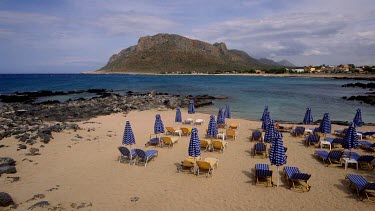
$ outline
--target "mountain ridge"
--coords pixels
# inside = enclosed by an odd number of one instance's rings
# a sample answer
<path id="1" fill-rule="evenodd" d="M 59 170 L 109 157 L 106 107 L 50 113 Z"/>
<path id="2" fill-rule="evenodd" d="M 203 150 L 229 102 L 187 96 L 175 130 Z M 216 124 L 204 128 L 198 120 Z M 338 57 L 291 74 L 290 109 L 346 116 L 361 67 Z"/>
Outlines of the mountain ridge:
<path id="1" fill-rule="evenodd" d="M 97 71 L 106 73 L 125 72 L 154 73 L 189 72 L 205 72 L 209 73 L 229 71 L 247 71 L 253 69 L 259 69 L 279 67 L 283 67 L 283 65 L 277 63 L 265 64 L 246 53 L 246 52 L 234 49 L 228 50 L 225 43 L 217 43 L 211 44 L 198 40 L 191 39 L 180 35 L 172 34 L 156 34 L 158 35 L 141 37 L 138 41 L 137 45 L 131 46 L 110 57 L 106 65 Z"/>

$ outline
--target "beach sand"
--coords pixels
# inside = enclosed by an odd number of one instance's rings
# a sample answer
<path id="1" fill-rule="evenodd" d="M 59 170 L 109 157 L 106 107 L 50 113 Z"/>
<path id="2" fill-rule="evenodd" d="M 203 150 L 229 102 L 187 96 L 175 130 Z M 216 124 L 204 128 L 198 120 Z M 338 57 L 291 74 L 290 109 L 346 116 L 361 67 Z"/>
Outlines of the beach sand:
<path id="1" fill-rule="evenodd" d="M 284 133 L 284 144 L 287 148 L 287 166 L 296 166 L 303 172 L 313 174 L 309 182 L 312 187 L 310 191 L 304 193 L 288 189 L 285 180 L 281 178 L 279 187 L 254 186 L 254 165 L 258 163 L 270 164 L 270 160 L 258 157 L 252 158 L 249 152 L 255 143 L 249 141 L 252 130 L 260 128 L 262 122 L 237 119 L 227 119 L 227 123 L 236 122 L 240 124 L 237 140 L 229 140 L 228 148 L 223 153 L 202 151 L 202 157 L 212 157 L 219 158 L 219 165 L 210 178 L 184 173 L 178 173 L 176 169 L 180 162 L 188 156 L 189 137 L 182 137 L 173 148 L 163 148 L 147 147 L 159 150 L 159 155 L 144 168 L 143 166 L 130 166 L 126 163 L 118 163 L 119 152 L 117 148 L 121 144 L 125 121 L 130 120 L 137 144 L 133 147 L 143 148 L 153 130 L 155 115 L 160 114 L 165 125 L 177 128 L 183 126 L 174 122 L 175 111 L 170 110 L 164 111 L 150 110 L 148 111 L 132 111 L 126 117 L 122 114 L 115 114 L 107 116 L 101 116 L 79 124 L 82 129 L 76 132 L 68 130 L 61 133 L 53 133 L 54 139 L 42 149 L 39 142 L 33 146 L 40 148 L 40 156 L 25 156 L 29 149 L 17 151 L 18 140 L 11 138 L 2 139 L 0 143 L 10 147 L 0 148 L 1 157 L 9 156 L 17 161 L 17 174 L 3 174 L 0 178 L 0 191 L 9 193 L 18 205 L 17 210 L 25 210 L 37 202 L 44 200 L 49 202 L 51 206 L 60 207 L 66 210 L 75 210 L 79 204 L 86 203 L 85 207 L 79 210 L 303 210 L 374 210 L 375 204 L 358 200 L 355 190 L 350 188 L 345 176 L 350 173 L 360 174 L 373 181 L 375 180 L 374 171 L 355 170 L 352 165 L 346 170 L 341 167 L 326 167 L 313 155 L 316 148 L 312 146 L 307 148 L 302 143 L 302 138 L 293 137 L 288 133 Z M 210 115 L 198 113 L 189 116 L 186 110 L 182 110 L 183 119 L 190 117 L 194 119 L 200 118 L 205 120 L 205 124 L 197 127 L 200 137 L 203 139 Z M 10 176 L 20 176 L 20 181 L 12 183 L 6 178 Z M 27 201 L 37 194 L 44 194 L 46 198 Z M 375 131 L 375 127 L 363 126 L 359 131 Z M 274 181 L 276 184 L 276 166 L 270 166 L 274 173 Z M 333 124 L 333 130 L 345 128 Z M 361 149 L 357 149 L 358 154 L 367 154 Z"/>

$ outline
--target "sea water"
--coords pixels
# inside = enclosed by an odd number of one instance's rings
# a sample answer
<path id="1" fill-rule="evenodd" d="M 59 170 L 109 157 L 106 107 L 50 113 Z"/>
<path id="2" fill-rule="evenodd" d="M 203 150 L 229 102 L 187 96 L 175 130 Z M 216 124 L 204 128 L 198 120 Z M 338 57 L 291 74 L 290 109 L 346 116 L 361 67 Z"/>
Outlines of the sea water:
<path id="1" fill-rule="evenodd" d="M 358 88 L 349 88 L 341 87 L 342 84 L 357 82 L 352 80 L 347 80 L 324 78 L 286 77 L 265 77 L 259 76 L 225 75 L 110 75 L 60 74 L 2 74 L 0 78 L 0 94 L 10 94 L 16 92 L 47 90 L 58 91 L 66 91 L 88 89 L 111 89 L 119 93 L 124 93 L 128 91 L 141 92 L 148 92 L 153 91 L 184 95 L 201 95 L 206 94 L 214 96 L 224 96 L 228 99 L 214 100 L 214 105 L 197 109 L 197 111 L 217 115 L 218 108 L 230 104 L 232 116 L 247 119 L 260 119 L 265 105 L 269 106 L 271 118 L 278 120 L 298 122 L 302 121 L 307 107 L 311 107 L 314 120 L 321 119 L 326 112 L 330 113 L 331 120 L 342 121 L 352 121 L 357 108 L 361 108 L 364 122 L 375 123 L 375 106 L 364 104 L 357 101 L 349 101 L 341 98 L 345 96 L 362 95 L 368 91 Z M 65 100 L 69 97 L 76 98 L 85 96 L 76 95 L 74 96 L 57 96 L 50 99 Z M 360 81 L 365 83 L 368 81 Z"/>

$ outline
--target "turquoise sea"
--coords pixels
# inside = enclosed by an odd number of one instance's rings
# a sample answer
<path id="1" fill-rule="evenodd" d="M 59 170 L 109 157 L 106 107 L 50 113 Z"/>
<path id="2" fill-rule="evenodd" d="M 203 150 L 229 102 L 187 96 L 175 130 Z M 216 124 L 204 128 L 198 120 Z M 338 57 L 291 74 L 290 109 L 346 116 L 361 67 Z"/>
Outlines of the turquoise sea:
<path id="1" fill-rule="evenodd" d="M 287 77 L 237 76 L 207 75 L 96 75 L 74 74 L 2 74 L 0 78 L 0 94 L 9 94 L 15 92 L 34 91 L 43 90 L 64 91 L 99 88 L 112 89 L 116 92 L 123 93 L 128 91 L 141 92 L 148 92 L 154 90 L 158 92 L 166 92 L 171 94 L 192 95 L 206 94 L 216 96 L 228 96 L 228 99 L 216 100 L 213 106 L 196 109 L 200 112 L 211 113 L 216 115 L 219 107 L 230 103 L 232 116 L 247 119 L 259 119 L 263 111 L 265 105 L 268 105 L 273 119 L 286 121 L 301 122 L 307 107 L 311 107 L 314 121 L 322 118 L 325 112 L 330 112 L 331 120 L 344 121 L 352 121 L 357 108 L 361 108 L 364 122 L 369 123 L 375 123 L 375 107 L 355 101 L 347 101 L 341 97 L 364 94 L 368 91 L 360 88 L 345 88 L 340 85 L 356 82 L 352 80 L 344 80 L 317 78 Z M 57 100 L 66 100 L 67 96 L 59 96 Z M 69 96 L 73 97 L 83 97 L 81 96 Z"/>

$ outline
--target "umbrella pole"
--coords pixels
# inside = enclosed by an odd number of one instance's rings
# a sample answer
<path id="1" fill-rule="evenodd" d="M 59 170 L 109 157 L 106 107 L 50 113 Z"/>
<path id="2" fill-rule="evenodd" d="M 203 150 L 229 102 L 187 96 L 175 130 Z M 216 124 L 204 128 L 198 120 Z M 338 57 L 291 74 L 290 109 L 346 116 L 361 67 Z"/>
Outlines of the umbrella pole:
<path id="1" fill-rule="evenodd" d="M 351 159 L 351 149 L 350 147 L 349 160 Z"/>
<path id="2" fill-rule="evenodd" d="M 277 166 L 277 188 L 279 185 L 279 166 Z"/>
<path id="3" fill-rule="evenodd" d="M 130 148 L 130 158 L 129 165 L 131 165 L 132 159 L 132 153 L 131 144 L 129 148 Z"/>

